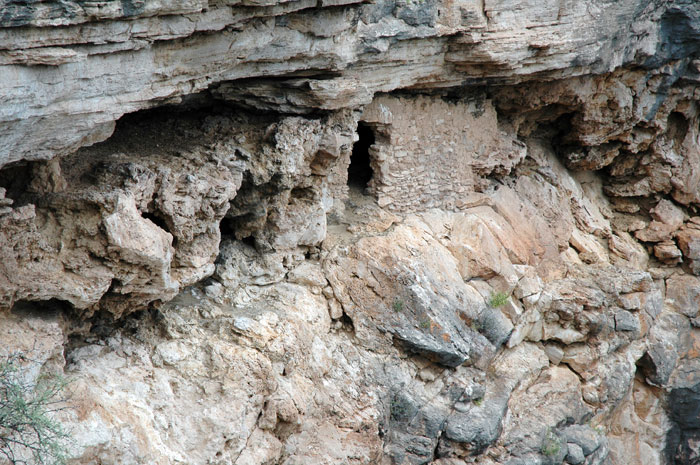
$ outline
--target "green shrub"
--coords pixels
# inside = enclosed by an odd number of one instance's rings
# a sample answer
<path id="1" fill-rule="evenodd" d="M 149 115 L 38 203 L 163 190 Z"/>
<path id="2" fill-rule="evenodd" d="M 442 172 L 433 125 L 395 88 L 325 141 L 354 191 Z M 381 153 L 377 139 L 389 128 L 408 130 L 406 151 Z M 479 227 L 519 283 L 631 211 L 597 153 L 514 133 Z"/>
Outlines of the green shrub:
<path id="1" fill-rule="evenodd" d="M 64 393 L 67 382 L 64 378 L 57 376 L 43 376 L 35 383 L 28 382 L 22 372 L 24 356 L 15 354 L 0 360 L 0 457 L 4 456 L 13 465 L 57 465 L 66 463 L 66 451 L 68 436 L 58 421 L 54 419 L 54 413 L 66 408 Z"/>
<path id="2" fill-rule="evenodd" d="M 508 302 L 509 296 L 508 294 L 501 292 L 496 292 L 491 295 L 488 305 L 493 308 L 498 308 L 504 305 Z"/>
<path id="3" fill-rule="evenodd" d="M 542 454 L 546 456 L 551 457 L 555 456 L 561 452 L 562 446 L 561 440 L 549 427 L 545 433 L 545 437 L 542 444 L 541 449 Z"/>
<path id="4" fill-rule="evenodd" d="M 398 298 L 396 298 L 393 303 L 392 307 L 395 312 L 400 312 L 403 310 L 404 306 L 404 302 Z"/>

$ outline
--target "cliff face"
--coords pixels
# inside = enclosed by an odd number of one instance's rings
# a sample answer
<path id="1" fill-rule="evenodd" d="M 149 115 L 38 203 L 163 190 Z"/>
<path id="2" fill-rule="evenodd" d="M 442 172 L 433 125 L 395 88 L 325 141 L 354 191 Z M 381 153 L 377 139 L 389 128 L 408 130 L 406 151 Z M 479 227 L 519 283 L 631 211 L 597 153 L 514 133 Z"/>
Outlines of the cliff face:
<path id="1" fill-rule="evenodd" d="M 69 454 L 74 464 L 572 464 L 690 464 L 700 460 L 700 318 L 700 125 L 697 100 L 700 77 L 700 5 L 693 1 L 436 1 L 257 1 L 0 2 L 0 354 L 25 353 L 28 379 L 50 371 L 70 376 L 71 404 L 59 417 L 72 433 Z"/>

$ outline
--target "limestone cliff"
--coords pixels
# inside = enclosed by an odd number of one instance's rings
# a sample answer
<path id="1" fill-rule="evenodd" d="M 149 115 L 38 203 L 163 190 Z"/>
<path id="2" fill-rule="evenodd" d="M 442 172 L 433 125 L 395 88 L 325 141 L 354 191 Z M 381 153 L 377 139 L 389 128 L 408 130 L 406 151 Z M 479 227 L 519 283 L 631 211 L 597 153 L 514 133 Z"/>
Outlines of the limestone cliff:
<path id="1" fill-rule="evenodd" d="M 59 419 L 71 431 L 70 464 L 306 465 L 310 464 L 567 465 L 695 464 L 700 458 L 700 4 L 692 0 L 386 0 L 50 1 L 0 0 L 0 356 L 23 353 L 28 381 L 55 371 L 69 376 L 71 396 Z"/>

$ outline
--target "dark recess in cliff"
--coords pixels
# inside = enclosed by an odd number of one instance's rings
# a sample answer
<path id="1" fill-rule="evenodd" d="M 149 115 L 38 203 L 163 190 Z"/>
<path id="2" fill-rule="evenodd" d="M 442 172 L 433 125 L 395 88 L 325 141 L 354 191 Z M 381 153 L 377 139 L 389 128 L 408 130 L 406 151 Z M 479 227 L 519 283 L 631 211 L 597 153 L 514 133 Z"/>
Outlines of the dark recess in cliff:
<path id="1" fill-rule="evenodd" d="M 370 165 L 370 158 L 369 149 L 375 142 L 375 136 L 371 127 L 365 123 L 359 121 L 357 132 L 360 139 L 354 144 L 348 174 L 348 185 L 362 189 L 366 188 L 373 175 L 372 169 Z"/>

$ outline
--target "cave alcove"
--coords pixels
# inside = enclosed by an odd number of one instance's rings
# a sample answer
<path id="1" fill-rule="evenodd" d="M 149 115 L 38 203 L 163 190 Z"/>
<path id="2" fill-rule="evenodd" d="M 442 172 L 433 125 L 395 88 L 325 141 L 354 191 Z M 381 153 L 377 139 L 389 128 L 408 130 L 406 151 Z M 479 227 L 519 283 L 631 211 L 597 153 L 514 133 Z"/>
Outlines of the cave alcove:
<path id="1" fill-rule="evenodd" d="M 369 149 L 375 142 L 375 135 L 373 130 L 366 122 L 359 121 L 357 131 L 359 137 L 358 141 L 354 143 L 348 171 L 348 186 L 357 188 L 363 191 L 367 188 L 370 181 L 373 175 L 373 171 L 370 164 L 370 156 Z"/>

